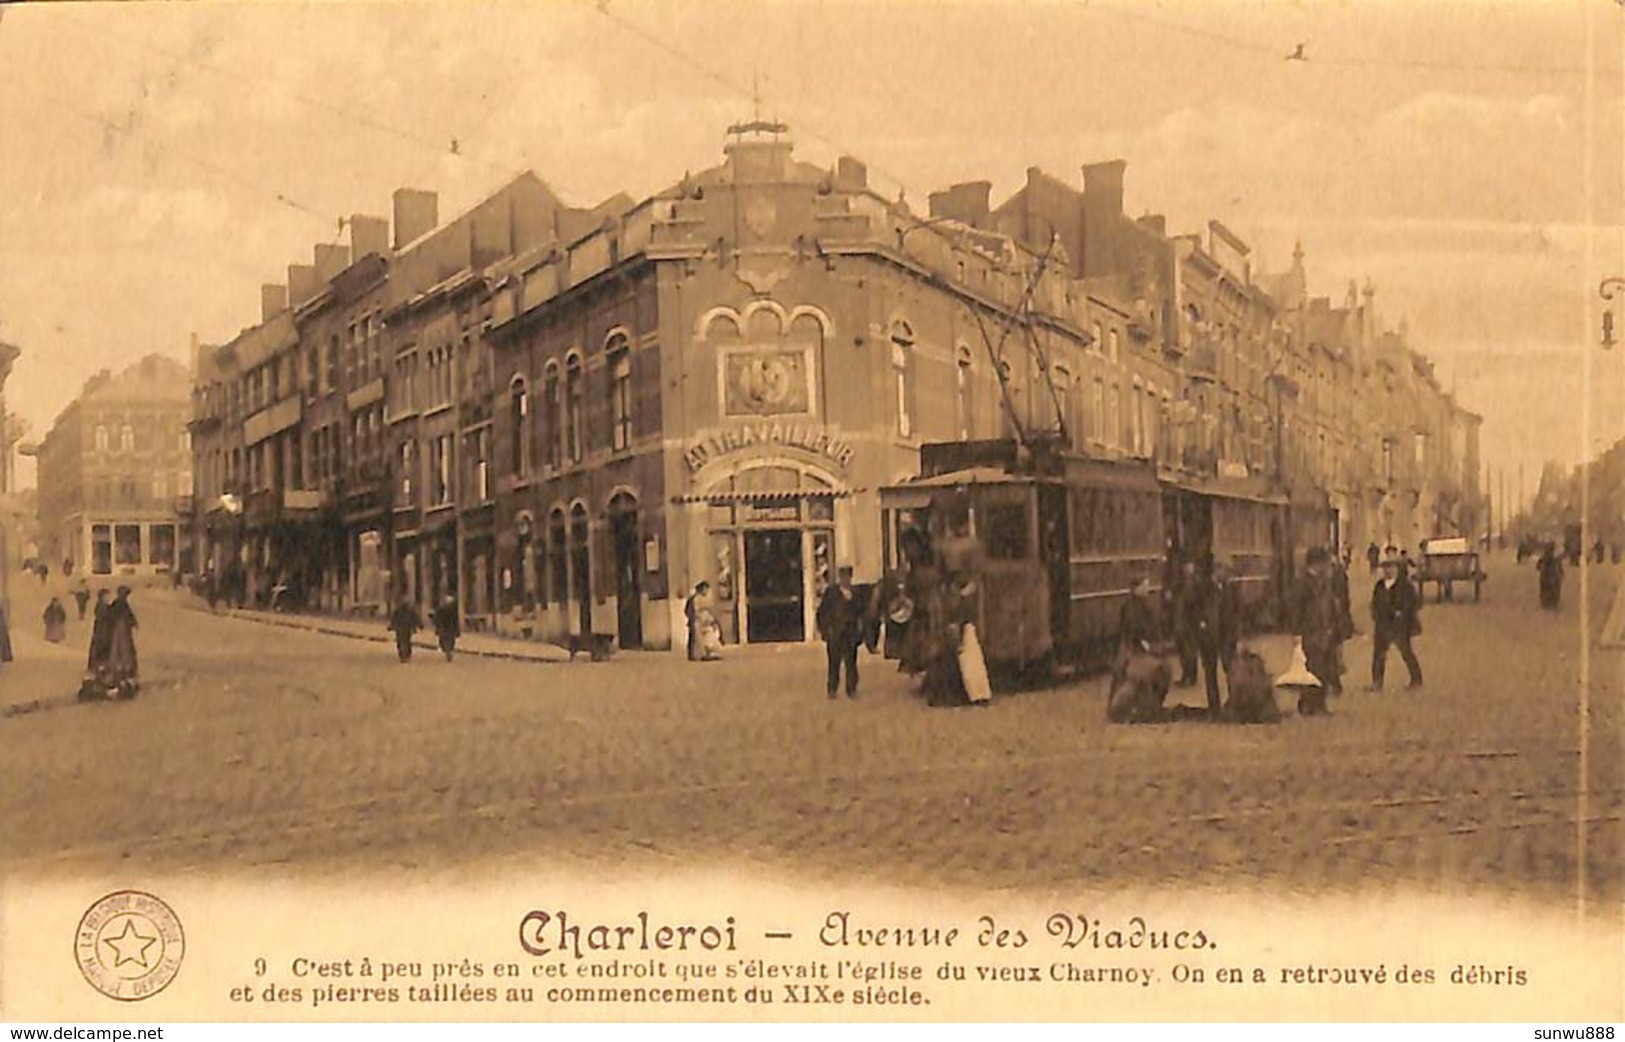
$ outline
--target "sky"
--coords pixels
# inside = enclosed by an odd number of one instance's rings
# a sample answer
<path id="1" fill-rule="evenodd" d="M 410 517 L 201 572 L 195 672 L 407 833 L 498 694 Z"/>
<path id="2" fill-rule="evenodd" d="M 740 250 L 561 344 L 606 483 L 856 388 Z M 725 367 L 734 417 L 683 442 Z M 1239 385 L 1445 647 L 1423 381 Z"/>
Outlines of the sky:
<path id="1" fill-rule="evenodd" d="M 340 240 L 340 215 L 387 214 L 395 187 L 437 190 L 443 220 L 530 168 L 572 204 L 591 205 L 621 190 L 640 199 L 720 160 L 726 125 L 760 112 L 789 122 L 799 158 L 825 164 L 846 153 L 868 162 L 872 185 L 925 211 L 928 192 L 962 180 L 992 180 L 996 203 L 1017 189 L 1032 166 L 1080 186 L 1083 163 L 1125 158 L 1129 211 L 1166 213 L 1171 232 L 1201 231 L 1216 217 L 1252 244 L 1256 269 L 1283 270 L 1301 240 L 1312 294 L 1342 300 L 1350 279 L 1373 282 L 1382 323 L 1405 328 L 1465 405 L 1484 415 L 1483 456 L 1514 491 L 1520 468 L 1531 496 L 1544 460 L 1576 461 L 1625 436 L 1625 346 L 1601 350 L 1599 281 L 1625 272 L 1625 7 L 1612 0 L 1445 3 L 848 2 L 554 2 L 49 5 L 0 7 L 0 337 L 25 351 L 6 389 L 9 404 L 40 437 L 90 374 L 158 351 L 186 360 L 191 336 L 220 343 L 259 319 L 259 284 L 284 281 L 288 263 L 309 263 L 313 243 Z"/>

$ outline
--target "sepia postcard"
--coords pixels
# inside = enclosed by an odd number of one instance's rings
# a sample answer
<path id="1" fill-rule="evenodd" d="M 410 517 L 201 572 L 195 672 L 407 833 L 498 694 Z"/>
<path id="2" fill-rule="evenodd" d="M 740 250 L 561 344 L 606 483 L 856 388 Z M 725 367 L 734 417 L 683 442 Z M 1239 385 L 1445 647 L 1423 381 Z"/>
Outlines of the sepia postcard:
<path id="1" fill-rule="evenodd" d="M 1497 3 L 1004 2 L 391 2 L 0 4 L 0 1019 L 10 1023 L 683 1021 L 1516 1022 L 1611 1037 L 1625 1004 L 1625 5 L 1609 0 Z"/>

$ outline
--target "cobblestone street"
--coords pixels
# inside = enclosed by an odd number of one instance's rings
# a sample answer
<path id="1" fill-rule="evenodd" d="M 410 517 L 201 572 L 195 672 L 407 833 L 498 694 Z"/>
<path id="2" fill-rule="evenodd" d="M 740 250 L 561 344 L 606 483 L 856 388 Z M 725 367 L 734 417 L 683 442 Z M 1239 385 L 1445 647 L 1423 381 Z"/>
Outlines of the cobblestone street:
<path id="1" fill-rule="evenodd" d="M 18 661 L 0 670 L 4 772 L 5 872 L 59 874 L 137 859 L 167 869 L 278 865 L 431 867 L 521 857 L 701 864 L 718 859 L 811 875 L 992 888 L 1257 885 L 1309 893 L 1408 887 L 1564 900 L 1575 890 L 1577 815 L 1588 819 L 1590 893 L 1618 904 L 1621 877 L 1620 654 L 1592 649 L 1589 799 L 1578 801 L 1579 579 L 1571 579 L 1560 617 L 1535 611 L 1534 573 L 1494 558 L 1483 604 L 1428 605 L 1418 646 L 1429 681 L 1420 693 L 1402 690 L 1403 670 L 1391 667 L 1385 694 L 1365 693 L 1369 638 L 1349 645 L 1350 688 L 1329 719 L 1288 718 L 1280 727 L 1107 726 L 1102 679 L 1001 698 L 988 708 L 927 710 L 889 662 L 865 656 L 862 698 L 830 704 L 823 698 L 821 648 L 747 649 L 719 663 L 691 664 L 661 653 L 623 653 L 607 663 L 534 663 L 422 653 L 402 667 L 390 646 L 213 615 L 171 591 L 136 592 L 145 690 L 133 704 L 73 704 L 87 624 L 72 622 L 65 648 L 38 640 L 38 589 L 16 590 Z M 1593 632 L 1602 626 L 1620 569 L 1598 568 L 1591 594 Z M 1278 636 L 1259 641 L 1273 670 L 1284 668 L 1290 644 Z"/>

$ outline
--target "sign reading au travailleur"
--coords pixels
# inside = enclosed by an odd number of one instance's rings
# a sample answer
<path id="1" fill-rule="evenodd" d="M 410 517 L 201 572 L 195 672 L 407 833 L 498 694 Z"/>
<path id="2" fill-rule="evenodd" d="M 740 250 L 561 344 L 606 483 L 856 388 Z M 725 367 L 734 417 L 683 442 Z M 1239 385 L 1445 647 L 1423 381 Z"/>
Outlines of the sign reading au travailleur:
<path id="1" fill-rule="evenodd" d="M 823 456 L 846 468 L 854 455 L 852 447 L 819 425 L 799 422 L 759 421 L 703 433 L 695 439 L 683 455 L 692 474 L 721 455 L 755 445 L 781 445 L 795 447 Z"/>

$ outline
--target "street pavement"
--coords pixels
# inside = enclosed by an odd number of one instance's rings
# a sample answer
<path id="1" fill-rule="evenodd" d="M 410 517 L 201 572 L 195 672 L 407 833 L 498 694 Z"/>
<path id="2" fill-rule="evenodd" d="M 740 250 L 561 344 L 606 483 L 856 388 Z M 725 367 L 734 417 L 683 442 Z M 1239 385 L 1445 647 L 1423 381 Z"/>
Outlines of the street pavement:
<path id="1" fill-rule="evenodd" d="M 1257 887 L 1308 894 L 1399 889 L 1569 900 L 1580 872 L 1579 821 L 1585 820 L 1587 886 L 1599 906 L 1618 908 L 1622 882 L 1621 653 L 1581 643 L 1579 581 L 1571 574 L 1559 614 L 1538 611 L 1533 569 L 1506 556 L 1491 559 L 1483 603 L 1428 604 L 1417 644 L 1428 682 L 1407 692 L 1401 663 L 1390 661 L 1386 692 L 1367 694 L 1369 636 L 1347 646 L 1348 688 L 1331 715 L 1256 728 L 1188 722 L 1151 726 L 1106 725 L 1102 677 L 997 698 L 990 707 L 927 709 L 892 663 L 864 654 L 861 698 L 825 701 L 821 647 L 735 649 L 720 663 L 690 663 L 667 653 L 620 653 L 608 662 L 547 662 L 421 653 L 402 666 L 388 643 L 207 612 L 180 592 L 137 590 L 143 693 L 132 703 L 74 703 L 89 623 L 70 622 L 68 646 L 44 644 L 36 584 L 14 583 L 16 662 L 0 667 L 0 874 L 105 869 L 129 858 L 174 871 L 297 865 L 343 871 L 346 866 L 437 867 L 538 857 L 693 866 L 724 859 L 823 877 L 995 890 L 1095 886 Z M 1624 568 L 1603 565 L 1590 575 L 1589 629 L 1600 632 Z M 1273 672 L 1285 669 L 1291 642 L 1275 636 L 1257 642 Z M 1588 674 L 1589 726 L 1581 787 L 1581 668 Z M 1358 570 L 1353 583 L 1359 603 L 1370 581 Z"/>

